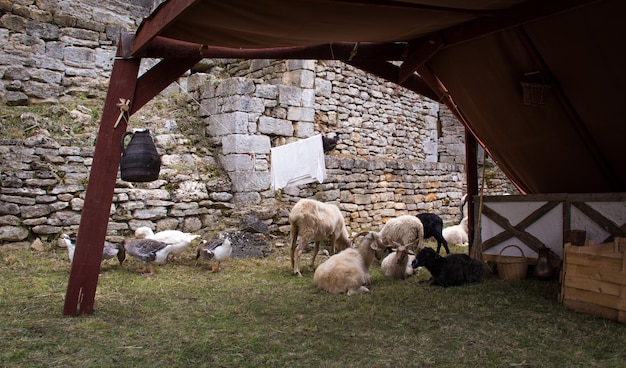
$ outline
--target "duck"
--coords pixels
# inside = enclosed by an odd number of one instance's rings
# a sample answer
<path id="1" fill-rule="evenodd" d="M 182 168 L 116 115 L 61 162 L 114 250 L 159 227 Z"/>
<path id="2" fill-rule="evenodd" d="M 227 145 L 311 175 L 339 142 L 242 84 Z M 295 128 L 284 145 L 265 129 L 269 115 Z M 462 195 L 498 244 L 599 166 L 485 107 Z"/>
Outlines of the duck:
<path id="1" fill-rule="evenodd" d="M 120 244 L 116 244 L 106 241 L 105 240 L 104 244 L 102 256 L 102 261 L 103 261 L 117 257 L 117 258 L 121 266 L 125 258 L 126 253 L 124 247 Z M 71 262 L 73 262 L 76 244 L 76 238 L 71 238 L 68 234 L 62 233 L 59 237 L 58 241 L 60 247 L 66 247 L 68 252 L 68 256 Z"/>
<path id="2" fill-rule="evenodd" d="M 172 245 L 169 245 L 164 242 L 152 239 L 143 238 L 141 239 L 125 239 L 124 244 L 125 252 L 140 262 L 144 264 L 144 266 L 140 273 L 146 273 L 146 268 L 149 268 L 149 274 L 154 274 L 154 264 L 162 264 L 166 262 Z"/>
<path id="3" fill-rule="evenodd" d="M 170 246 L 169 259 L 173 259 L 175 256 L 179 255 L 189 248 L 192 242 L 196 239 L 202 236 L 175 230 L 166 230 L 155 233 L 148 227 L 144 226 L 136 229 L 135 232 L 135 237 L 140 239 L 144 238 L 157 240 L 165 243 Z"/>
<path id="4" fill-rule="evenodd" d="M 211 273 L 221 270 L 221 261 L 222 261 L 230 257 L 232 252 L 232 243 L 230 239 L 222 234 L 220 234 L 216 237 L 215 237 L 209 241 L 203 239 L 197 248 L 196 261 L 200 258 L 211 259 Z M 217 262 L 217 268 L 215 267 Z"/>

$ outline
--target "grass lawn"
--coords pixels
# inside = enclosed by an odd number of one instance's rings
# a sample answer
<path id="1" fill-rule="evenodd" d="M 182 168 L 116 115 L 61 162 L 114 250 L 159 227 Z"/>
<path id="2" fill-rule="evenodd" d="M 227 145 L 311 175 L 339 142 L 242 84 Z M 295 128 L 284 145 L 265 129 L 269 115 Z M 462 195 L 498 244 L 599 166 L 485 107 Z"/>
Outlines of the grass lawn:
<path id="1" fill-rule="evenodd" d="M 288 248 L 275 248 L 272 256 L 262 259 L 230 259 L 222 264 L 222 272 L 209 273 L 209 262 L 197 265 L 192 251 L 171 263 L 159 267 L 153 276 L 138 275 L 139 264 L 130 258 L 121 269 L 113 260 L 104 262 L 98 286 L 94 314 L 89 316 L 66 317 L 62 313 L 70 266 L 64 249 L 49 244 L 44 252 L 0 246 L 0 367 L 399 367 L 626 367 L 626 325 L 566 309 L 557 302 L 558 281 L 504 281 L 493 275 L 477 285 L 443 288 L 427 285 L 428 271 L 422 270 L 419 276 L 400 281 L 384 278 L 376 262 L 370 270 L 373 280 L 370 294 L 350 296 L 329 294 L 316 290 L 312 284 L 313 273 L 303 266 L 303 278 L 290 275 Z M 302 264 L 307 265 L 310 254 L 304 254 Z M 466 252 L 464 248 L 452 248 L 457 252 Z"/>

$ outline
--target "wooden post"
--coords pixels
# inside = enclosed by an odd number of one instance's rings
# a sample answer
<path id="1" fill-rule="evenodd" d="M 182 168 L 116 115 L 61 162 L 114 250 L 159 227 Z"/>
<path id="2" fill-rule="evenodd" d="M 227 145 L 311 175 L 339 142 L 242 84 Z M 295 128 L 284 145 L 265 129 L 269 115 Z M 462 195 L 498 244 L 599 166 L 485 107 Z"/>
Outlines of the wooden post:
<path id="1" fill-rule="evenodd" d="M 474 239 L 475 210 L 474 198 L 478 193 L 478 186 L 477 141 L 467 128 L 465 132 L 466 160 L 467 199 L 468 217 L 468 230 L 469 252 L 471 255 Z"/>
<path id="2" fill-rule="evenodd" d="M 135 40 L 133 35 L 122 33 L 114 63 L 96 144 L 93 163 L 90 173 L 77 239 L 76 248 L 69 279 L 63 313 L 66 315 L 93 314 L 95 296 L 105 238 L 109 220 L 109 214 L 120 161 L 121 149 L 121 138 L 127 127 L 127 119 L 186 71 L 203 58 L 199 56 L 164 59 L 139 78 L 138 75 L 141 59 L 130 56 L 124 57 Z M 120 101 L 129 101 L 123 117 L 119 119 L 121 111 Z"/>
<path id="3" fill-rule="evenodd" d="M 90 173 L 76 244 L 76 249 L 70 273 L 63 312 L 63 315 L 92 314 L 94 309 L 94 302 L 100 267 L 105 237 L 109 219 L 109 215 L 121 154 L 121 137 L 127 126 L 125 118 L 114 128 L 120 114 L 119 99 L 133 100 L 141 58 L 122 59 L 117 57 L 114 62 L 109 86 L 96 143 L 92 167 Z M 122 41 L 118 47 L 117 56 L 121 55 Z"/>

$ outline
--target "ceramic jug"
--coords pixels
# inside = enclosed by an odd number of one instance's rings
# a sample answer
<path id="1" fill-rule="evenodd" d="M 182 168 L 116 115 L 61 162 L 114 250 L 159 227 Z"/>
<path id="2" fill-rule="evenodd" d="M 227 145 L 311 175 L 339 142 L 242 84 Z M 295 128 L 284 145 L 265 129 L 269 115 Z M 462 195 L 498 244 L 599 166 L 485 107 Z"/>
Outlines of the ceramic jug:
<path id="1" fill-rule="evenodd" d="M 121 179 L 130 182 L 148 182 L 158 179 L 161 163 L 160 157 L 156 149 L 149 130 L 146 129 L 142 130 L 136 130 L 133 132 L 125 132 L 121 138 L 122 156 L 120 160 L 120 167 Z M 130 136 L 130 143 L 125 146 L 125 139 Z"/>
<path id="2" fill-rule="evenodd" d="M 545 247 L 538 249 L 538 259 L 533 271 L 533 276 L 540 280 L 550 280 L 553 276 L 555 270 L 550 261 L 550 249 Z"/>

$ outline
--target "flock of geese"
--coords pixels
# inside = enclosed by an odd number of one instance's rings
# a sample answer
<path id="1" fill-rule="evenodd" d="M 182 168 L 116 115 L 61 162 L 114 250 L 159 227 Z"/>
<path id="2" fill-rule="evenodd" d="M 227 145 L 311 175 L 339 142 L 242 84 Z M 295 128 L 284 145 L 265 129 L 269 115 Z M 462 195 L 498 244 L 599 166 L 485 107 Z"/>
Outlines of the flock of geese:
<path id="1" fill-rule="evenodd" d="M 202 236 L 175 230 L 166 230 L 155 233 L 148 227 L 141 227 L 135 230 L 135 239 L 127 239 L 122 243 L 115 244 L 105 241 L 102 256 L 102 261 L 116 257 L 122 266 L 127 254 L 143 264 L 143 269 L 139 272 L 154 274 L 154 265 L 163 264 L 186 251 L 191 246 L 192 242 Z M 211 261 L 211 273 L 221 270 L 221 262 L 230 257 L 232 250 L 231 240 L 224 233 L 220 233 L 209 241 L 201 239 L 196 251 L 196 260 L 207 259 Z M 76 244 L 76 240 L 63 232 L 59 238 L 59 245 L 67 248 L 69 259 L 73 261 Z"/>

